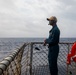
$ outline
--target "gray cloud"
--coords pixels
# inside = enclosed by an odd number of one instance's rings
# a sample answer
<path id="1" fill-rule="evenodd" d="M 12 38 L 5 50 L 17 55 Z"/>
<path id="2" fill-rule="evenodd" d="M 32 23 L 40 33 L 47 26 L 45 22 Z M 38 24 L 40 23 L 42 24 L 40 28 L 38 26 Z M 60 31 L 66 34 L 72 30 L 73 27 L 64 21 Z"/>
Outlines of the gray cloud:
<path id="1" fill-rule="evenodd" d="M 52 27 L 48 26 L 48 21 L 47 23 L 46 18 L 51 16 L 54 15 L 58 18 L 58 24 L 57 22 L 59 29 L 60 27 L 61 33 L 61 37 L 76 37 L 76 33 L 75 35 L 76 29 L 75 30 L 76 26 L 76 22 L 75 24 L 76 16 L 75 18 L 76 14 L 76 10 L 75 12 L 76 5 L 76 1 L 74 0 L 57 0 L 59 1 L 54 0 L 50 1 L 52 0 L 0 0 L 0 37 L 46 37 L 48 36 L 48 32 L 51 28 Z"/>

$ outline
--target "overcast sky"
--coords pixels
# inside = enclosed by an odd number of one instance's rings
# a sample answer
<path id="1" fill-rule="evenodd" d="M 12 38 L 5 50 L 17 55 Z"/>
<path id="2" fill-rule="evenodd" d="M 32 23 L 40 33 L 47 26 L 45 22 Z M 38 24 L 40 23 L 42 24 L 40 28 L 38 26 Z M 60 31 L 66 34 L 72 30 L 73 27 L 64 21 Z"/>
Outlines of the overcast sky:
<path id="1" fill-rule="evenodd" d="M 76 0 L 0 0 L 0 37 L 48 37 L 49 33 L 48 33 L 49 31 L 52 27 L 48 25 L 48 20 L 47 22 L 46 18 L 52 16 L 56 16 L 58 20 L 57 24 L 60 29 L 61 33 L 61 37 L 76 37 Z"/>

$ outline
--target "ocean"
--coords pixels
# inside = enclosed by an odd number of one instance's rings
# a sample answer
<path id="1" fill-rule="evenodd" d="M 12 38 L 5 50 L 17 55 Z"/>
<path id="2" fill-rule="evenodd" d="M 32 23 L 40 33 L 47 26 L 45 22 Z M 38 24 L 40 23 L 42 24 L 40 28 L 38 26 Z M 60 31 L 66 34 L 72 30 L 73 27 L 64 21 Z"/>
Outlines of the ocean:
<path id="1" fill-rule="evenodd" d="M 43 42 L 45 38 L 0 38 L 0 45 L 3 41 L 5 43 L 9 42 L 14 43 L 14 42 L 19 43 L 24 42 L 22 43 L 29 42 Z M 75 42 L 76 40 L 76 38 L 60 38 L 60 42 Z"/>

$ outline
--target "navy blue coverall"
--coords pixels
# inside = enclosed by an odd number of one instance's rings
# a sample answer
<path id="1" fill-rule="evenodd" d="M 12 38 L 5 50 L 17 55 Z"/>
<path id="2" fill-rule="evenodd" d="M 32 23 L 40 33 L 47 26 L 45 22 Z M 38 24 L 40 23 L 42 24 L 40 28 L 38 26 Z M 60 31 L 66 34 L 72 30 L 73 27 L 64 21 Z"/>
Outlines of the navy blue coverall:
<path id="1" fill-rule="evenodd" d="M 53 27 L 49 32 L 49 38 L 48 38 L 45 40 L 48 45 L 49 43 L 49 47 L 47 48 L 49 48 L 48 57 L 49 64 L 50 74 L 53 75 L 58 75 L 58 73 L 57 60 L 59 51 L 59 47 L 58 42 L 59 44 L 60 31 L 58 27 L 56 26 L 58 25 L 54 25 Z"/>

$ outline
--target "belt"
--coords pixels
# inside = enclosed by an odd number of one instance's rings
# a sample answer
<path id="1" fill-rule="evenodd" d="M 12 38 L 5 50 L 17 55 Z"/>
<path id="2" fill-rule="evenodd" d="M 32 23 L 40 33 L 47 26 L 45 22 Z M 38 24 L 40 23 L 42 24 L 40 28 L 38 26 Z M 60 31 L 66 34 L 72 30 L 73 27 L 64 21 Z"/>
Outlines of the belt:
<path id="1" fill-rule="evenodd" d="M 58 45 L 58 43 L 54 43 L 56 44 L 49 44 L 48 48 L 49 47 L 50 47 Z"/>

